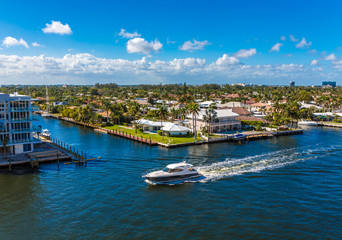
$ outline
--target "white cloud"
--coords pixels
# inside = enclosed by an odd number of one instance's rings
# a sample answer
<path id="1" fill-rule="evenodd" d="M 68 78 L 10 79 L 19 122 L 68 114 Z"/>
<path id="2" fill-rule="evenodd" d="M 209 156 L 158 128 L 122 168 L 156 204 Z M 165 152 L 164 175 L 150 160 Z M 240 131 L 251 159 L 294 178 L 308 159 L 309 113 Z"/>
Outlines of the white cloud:
<path id="1" fill-rule="evenodd" d="M 45 33 L 50 33 L 64 35 L 68 35 L 72 34 L 72 31 L 68 24 L 64 24 L 64 25 L 59 21 L 51 21 L 51 24 L 49 24 L 47 23 L 45 28 L 44 28 L 41 30 Z"/>
<path id="2" fill-rule="evenodd" d="M 318 59 L 315 59 L 311 61 L 310 65 L 314 66 L 318 64 Z"/>
<path id="3" fill-rule="evenodd" d="M 227 54 L 223 54 L 223 56 L 217 59 L 216 64 L 217 65 L 234 65 L 240 63 L 240 61 L 235 57 L 231 57 Z"/>
<path id="4" fill-rule="evenodd" d="M 236 53 L 233 55 L 237 58 L 243 58 L 245 59 L 250 57 L 256 54 L 257 52 L 255 48 L 250 48 L 252 49 L 242 49 L 240 50 Z"/>
<path id="5" fill-rule="evenodd" d="M 128 41 L 126 46 L 128 53 L 139 53 L 148 54 L 152 52 L 157 52 L 162 48 L 163 44 L 162 44 L 157 40 L 149 42 L 147 41 L 143 38 L 133 38 Z"/>
<path id="6" fill-rule="evenodd" d="M 189 41 L 184 42 L 182 46 L 179 47 L 179 49 L 185 51 L 189 51 L 191 52 L 196 50 L 200 50 L 204 49 L 204 47 L 211 44 L 207 40 L 203 41 L 201 41 L 193 40 L 193 42 Z"/>
<path id="7" fill-rule="evenodd" d="M 97 82 L 103 83 L 108 82 L 115 82 L 119 84 L 141 84 L 178 83 L 180 79 L 192 84 L 215 83 L 220 84 L 237 82 L 246 79 L 255 84 L 287 84 L 289 80 L 298 81 L 302 84 L 310 85 L 314 84 L 318 84 L 324 79 L 342 79 L 342 65 L 334 64 L 333 67 L 334 71 L 319 71 L 311 66 L 300 64 L 293 64 L 244 65 L 237 58 L 224 54 L 213 62 L 207 63 L 205 59 L 195 58 L 175 59 L 168 61 L 160 61 L 162 60 L 151 61 L 146 57 L 136 60 L 100 58 L 88 53 L 81 54 L 67 54 L 63 57 L 31 56 L 0 55 L 0 77 L 3 84 L 10 84 L 14 82 L 18 84 L 58 84 L 62 83 L 79 84 L 93 84 Z"/>
<path id="8" fill-rule="evenodd" d="M 312 55 L 318 52 L 316 51 L 318 50 L 313 49 L 311 50 L 306 51 Z"/>
<path id="9" fill-rule="evenodd" d="M 311 46 L 312 44 L 312 42 L 306 42 L 306 40 L 303 36 L 302 40 L 295 45 L 296 48 L 307 48 Z"/>
<path id="10" fill-rule="evenodd" d="M 6 36 L 2 42 L 2 45 L 8 48 L 10 47 L 17 46 L 23 46 L 27 48 L 29 48 L 29 47 L 26 41 L 22 39 L 22 38 L 18 40 L 15 38 L 8 36 L 7 38 Z"/>
<path id="11" fill-rule="evenodd" d="M 269 52 L 273 52 L 274 51 L 279 52 L 280 51 L 280 47 L 284 46 L 283 45 L 282 43 L 276 43 L 269 51 Z"/>
<path id="12" fill-rule="evenodd" d="M 122 28 L 119 34 L 118 35 L 123 37 L 126 38 L 136 38 L 141 36 L 142 35 L 136 32 L 132 33 L 126 32 L 126 30 Z"/>
<path id="13" fill-rule="evenodd" d="M 44 46 L 36 42 L 33 42 L 30 44 L 34 47 L 42 47 Z"/>
<path id="14" fill-rule="evenodd" d="M 289 35 L 290 41 L 294 42 L 298 42 L 300 40 L 294 37 L 296 36 L 293 35 Z"/>
<path id="15" fill-rule="evenodd" d="M 331 61 L 337 60 L 336 59 L 336 57 L 334 53 L 333 53 L 329 55 L 324 58 L 324 60 Z"/>
<path id="16" fill-rule="evenodd" d="M 285 36 L 281 36 L 280 39 L 282 41 L 286 41 L 286 37 Z"/>

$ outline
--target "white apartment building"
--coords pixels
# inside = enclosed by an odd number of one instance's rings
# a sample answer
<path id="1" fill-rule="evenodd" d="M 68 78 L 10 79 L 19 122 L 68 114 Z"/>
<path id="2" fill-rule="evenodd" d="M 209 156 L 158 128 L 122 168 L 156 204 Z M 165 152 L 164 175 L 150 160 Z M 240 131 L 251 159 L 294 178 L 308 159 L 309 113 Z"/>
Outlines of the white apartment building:
<path id="1" fill-rule="evenodd" d="M 31 105 L 31 97 L 24 95 L 19 95 L 16 93 L 12 94 L 8 94 L 0 93 L 0 151 L 4 152 L 3 151 L 3 142 L 8 135 L 7 153 L 16 154 L 29 152 L 33 152 L 33 143 L 41 141 L 33 136 L 33 134 L 41 130 L 35 127 L 31 124 L 39 119 L 33 116 L 34 109 Z"/>

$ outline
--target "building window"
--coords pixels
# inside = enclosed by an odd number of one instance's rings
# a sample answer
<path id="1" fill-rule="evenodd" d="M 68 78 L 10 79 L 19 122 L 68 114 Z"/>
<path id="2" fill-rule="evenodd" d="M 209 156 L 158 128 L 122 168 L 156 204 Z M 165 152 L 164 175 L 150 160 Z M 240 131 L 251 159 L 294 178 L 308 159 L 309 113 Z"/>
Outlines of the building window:
<path id="1" fill-rule="evenodd" d="M 31 151 L 31 144 L 25 144 L 23 145 L 24 149 L 24 153 L 25 152 Z"/>

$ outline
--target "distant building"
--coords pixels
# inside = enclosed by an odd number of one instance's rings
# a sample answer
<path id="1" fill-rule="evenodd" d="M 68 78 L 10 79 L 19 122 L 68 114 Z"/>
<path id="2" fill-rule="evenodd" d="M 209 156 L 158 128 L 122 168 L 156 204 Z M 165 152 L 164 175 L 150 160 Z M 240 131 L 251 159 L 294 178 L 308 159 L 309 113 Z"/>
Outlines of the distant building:
<path id="1" fill-rule="evenodd" d="M 294 81 L 290 81 L 290 87 L 294 87 L 295 86 L 295 82 Z"/>
<path id="2" fill-rule="evenodd" d="M 12 94 L 6 94 L 0 93 L 0 146 L 2 152 L 4 147 L 3 143 L 6 138 L 8 139 L 6 147 L 8 148 L 7 152 L 14 154 L 24 153 L 33 151 L 33 143 L 41 141 L 33 137 L 33 133 L 40 132 L 40 129 L 32 125 L 32 121 L 39 121 L 33 115 L 33 111 L 36 110 L 31 105 L 32 100 L 30 96 L 20 95 L 16 93 Z"/>
<path id="3" fill-rule="evenodd" d="M 336 87 L 336 82 L 328 81 L 323 81 L 322 84 L 323 87 Z"/>

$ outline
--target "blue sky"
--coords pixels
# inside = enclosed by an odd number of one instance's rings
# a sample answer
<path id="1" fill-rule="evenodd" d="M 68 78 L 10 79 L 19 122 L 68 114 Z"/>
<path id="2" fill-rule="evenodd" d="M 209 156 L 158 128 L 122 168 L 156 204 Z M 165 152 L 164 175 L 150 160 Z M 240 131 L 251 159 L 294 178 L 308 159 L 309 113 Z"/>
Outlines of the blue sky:
<path id="1" fill-rule="evenodd" d="M 246 83 L 287 85 L 289 81 L 295 81 L 300 85 L 318 84 L 324 80 L 334 80 L 341 85 L 342 65 L 342 33 L 340 29 L 342 22 L 340 15 L 342 8 L 342 1 L 326 1 L 319 3 L 315 1 L 143 1 L 117 2 L 101 1 L 60 1 L 56 2 L 36 1 L 7 1 L 0 4 L 0 78 L 3 83 L 24 84 L 56 84 L 60 83 L 77 84 L 94 84 L 98 82 L 115 82 L 119 84 L 160 83 L 177 83 L 185 81 L 189 84 L 246 82 Z"/>

